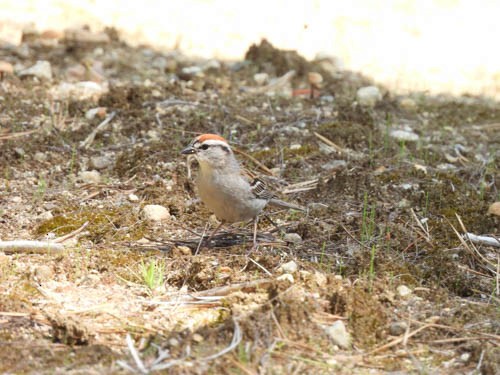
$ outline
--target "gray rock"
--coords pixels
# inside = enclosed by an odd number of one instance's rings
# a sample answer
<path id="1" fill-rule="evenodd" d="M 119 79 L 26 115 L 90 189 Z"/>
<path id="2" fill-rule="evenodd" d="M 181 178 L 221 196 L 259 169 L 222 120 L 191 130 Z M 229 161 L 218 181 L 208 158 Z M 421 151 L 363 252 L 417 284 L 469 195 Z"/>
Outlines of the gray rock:
<path id="1" fill-rule="evenodd" d="M 16 156 L 17 156 L 21 158 L 23 158 L 26 154 L 23 148 L 19 147 L 17 147 L 14 149 Z"/>
<path id="2" fill-rule="evenodd" d="M 400 297 L 405 297 L 409 296 L 412 292 L 412 290 L 405 285 L 401 285 L 397 287 L 397 291 Z"/>
<path id="3" fill-rule="evenodd" d="M 143 217 L 147 220 L 156 221 L 160 221 L 165 220 L 170 218 L 170 214 L 168 209 L 166 207 L 159 205 L 146 205 L 143 209 Z"/>
<path id="4" fill-rule="evenodd" d="M 131 202 L 135 202 L 139 201 L 139 197 L 135 194 L 132 193 L 128 195 L 127 199 Z"/>
<path id="5" fill-rule="evenodd" d="M 78 180 L 82 181 L 84 183 L 98 184 L 101 180 L 101 176 L 99 172 L 95 170 L 91 170 L 93 171 L 83 171 L 78 174 Z"/>
<path id="6" fill-rule="evenodd" d="M 379 89 L 375 86 L 368 86 L 358 89 L 356 96 L 358 103 L 363 106 L 368 107 L 374 107 L 377 102 L 382 99 L 382 95 Z"/>
<path id="7" fill-rule="evenodd" d="M 56 100 L 64 100 L 69 99 L 76 100 L 80 101 L 81 100 L 91 99 L 97 101 L 100 97 L 102 95 L 108 91 L 107 83 L 100 84 L 95 82 L 89 81 L 83 81 L 75 83 L 62 82 L 58 85 L 51 88 L 50 91 L 50 95 Z"/>
<path id="8" fill-rule="evenodd" d="M 345 169 L 347 165 L 347 162 L 344 160 L 333 160 L 329 162 L 323 165 L 322 164 L 322 169 L 329 171 L 339 171 Z"/>
<path id="9" fill-rule="evenodd" d="M 34 156 L 34 160 L 40 162 L 46 161 L 47 159 L 47 154 L 42 152 L 36 152 Z"/>
<path id="10" fill-rule="evenodd" d="M 339 320 L 327 327 L 326 326 L 325 331 L 332 341 L 336 345 L 344 349 L 350 348 L 351 344 L 351 336 L 347 331 L 343 321 Z"/>
<path id="11" fill-rule="evenodd" d="M 97 170 L 101 170 L 106 168 L 113 164 L 112 160 L 109 157 L 105 156 L 95 156 L 90 158 L 90 167 Z"/>
<path id="12" fill-rule="evenodd" d="M 52 73 L 51 66 L 50 62 L 43 60 L 38 60 L 36 64 L 30 67 L 19 72 L 19 77 L 28 76 L 34 76 L 40 79 L 52 80 Z"/>
<path id="13" fill-rule="evenodd" d="M 406 331 L 408 326 L 406 322 L 401 321 L 399 322 L 393 322 L 389 327 L 389 333 L 393 336 L 398 336 L 404 334 Z"/>
<path id="14" fill-rule="evenodd" d="M 410 130 L 391 130 L 389 134 L 389 136 L 395 139 L 400 141 L 415 142 L 419 140 L 419 135 Z"/>
<path id="15" fill-rule="evenodd" d="M 267 73 L 256 73 L 253 77 L 254 81 L 258 84 L 257 85 L 261 86 L 265 84 L 269 81 L 269 77 Z"/>
<path id="16" fill-rule="evenodd" d="M 285 273 L 293 273 L 297 271 L 298 270 L 298 266 L 296 262 L 292 260 L 293 261 L 290 261 L 281 265 L 280 270 Z"/>
<path id="17" fill-rule="evenodd" d="M 45 221 L 49 220 L 53 218 L 53 214 L 49 211 L 45 211 L 37 216 L 37 219 L 41 221 Z"/>
<path id="18" fill-rule="evenodd" d="M 293 275 L 289 274 L 290 273 L 286 273 L 284 274 L 279 276 L 276 280 L 279 281 L 286 281 L 291 284 L 295 283 L 294 282 L 294 278 Z"/>
<path id="19" fill-rule="evenodd" d="M 300 235 L 296 233 L 286 233 L 284 237 L 284 241 L 294 243 L 298 243 L 302 242 L 302 239 Z"/>

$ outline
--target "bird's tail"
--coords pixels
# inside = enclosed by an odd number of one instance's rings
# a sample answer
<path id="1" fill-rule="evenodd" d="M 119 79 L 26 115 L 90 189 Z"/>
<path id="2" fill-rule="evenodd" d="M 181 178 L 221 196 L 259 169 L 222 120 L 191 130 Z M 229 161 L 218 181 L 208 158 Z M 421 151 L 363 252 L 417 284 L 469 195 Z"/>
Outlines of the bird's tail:
<path id="1" fill-rule="evenodd" d="M 273 198 L 271 199 L 270 199 L 268 203 L 273 206 L 283 208 L 287 208 L 301 211 L 305 211 L 307 210 L 303 207 L 286 202 L 278 199 Z"/>

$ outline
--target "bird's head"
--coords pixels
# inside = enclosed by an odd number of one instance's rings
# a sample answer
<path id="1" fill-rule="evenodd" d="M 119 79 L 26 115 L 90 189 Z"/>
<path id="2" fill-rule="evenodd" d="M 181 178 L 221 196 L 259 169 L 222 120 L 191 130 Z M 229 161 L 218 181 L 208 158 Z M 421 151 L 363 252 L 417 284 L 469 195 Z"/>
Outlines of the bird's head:
<path id="1" fill-rule="evenodd" d="M 201 168 L 220 168 L 229 166 L 235 162 L 232 149 L 224 138 L 215 134 L 202 134 L 194 139 L 181 153 L 185 155 L 193 155 L 199 163 Z"/>

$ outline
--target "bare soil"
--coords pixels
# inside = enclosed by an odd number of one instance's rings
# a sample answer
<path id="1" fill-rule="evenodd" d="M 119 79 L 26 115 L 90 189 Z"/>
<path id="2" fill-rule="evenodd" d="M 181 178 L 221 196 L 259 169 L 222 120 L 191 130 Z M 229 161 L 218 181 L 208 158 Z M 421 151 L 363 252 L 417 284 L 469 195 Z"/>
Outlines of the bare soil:
<path id="1" fill-rule="evenodd" d="M 0 240 L 41 239 L 63 236 L 89 222 L 82 232 L 65 242 L 63 253 L 0 253 L 0 372 L 20 374 L 75 374 L 126 373 L 124 362 L 144 374 L 132 357 L 126 339 L 128 333 L 146 369 L 154 369 L 153 361 L 162 353 L 169 353 L 162 362 L 174 373 L 274 374 L 279 373 L 500 373 L 498 248 L 460 240 L 463 232 L 500 237 L 500 217 L 486 214 L 491 203 L 500 200 L 500 103 L 485 98 L 434 96 L 418 93 L 403 97 L 381 88 L 383 96 L 372 109 L 357 102 L 356 90 L 375 83 L 360 74 L 331 68 L 325 61 L 308 61 L 292 51 L 279 51 L 266 42 L 249 48 L 245 62 L 199 62 L 174 51 L 168 54 L 145 47 L 131 48 L 111 29 L 108 42 L 46 41 L 47 35 L 29 35 L 21 46 L 2 46 L 0 60 L 29 67 L 39 59 L 51 62 L 53 81 L 5 73 L 0 84 Z M 196 249 L 211 213 L 198 200 L 181 150 L 195 135 L 209 132 L 223 135 L 236 147 L 242 165 L 266 179 L 285 199 L 308 207 L 307 213 L 268 210 L 271 218 L 286 232 L 299 234 L 303 241 L 291 243 L 263 217 L 259 225 L 261 246 L 251 253 L 251 226 L 234 226 L 217 238 L 216 247 Z M 50 91 L 61 82 L 79 81 L 107 82 L 109 90 L 98 98 L 55 100 Z M 264 72 L 274 79 L 294 69 L 294 78 L 274 96 L 253 80 L 255 73 Z M 145 220 L 141 209 L 149 203 L 167 207 L 172 217 L 159 223 Z M 337 321 L 343 321 L 353 343 L 342 348 L 326 332 Z M 289 95 L 289 89 L 309 90 L 307 73 L 320 72 L 324 81 L 317 95 Z M 80 143 L 113 111 L 117 114 L 86 149 Z M 396 130 L 410 130 L 419 137 L 417 141 L 400 141 L 391 135 Z M 98 168 L 100 180 L 91 182 L 82 172 Z M 101 114 L 91 119 L 88 110 L 102 106 Z M 147 268 L 158 283 L 147 282 Z M 293 260 L 298 270 L 287 268 Z M 104 167 L 95 160 L 105 158 Z"/>

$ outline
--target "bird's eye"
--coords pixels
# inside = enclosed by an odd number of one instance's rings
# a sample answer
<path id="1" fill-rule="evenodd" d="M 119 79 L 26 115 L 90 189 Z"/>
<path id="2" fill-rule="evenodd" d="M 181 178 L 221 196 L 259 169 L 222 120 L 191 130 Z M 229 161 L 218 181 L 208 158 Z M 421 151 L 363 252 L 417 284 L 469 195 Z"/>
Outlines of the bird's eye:
<path id="1" fill-rule="evenodd" d="M 203 144 L 200 148 L 200 149 L 205 150 L 207 150 L 209 147 L 209 145 L 205 144 Z"/>

